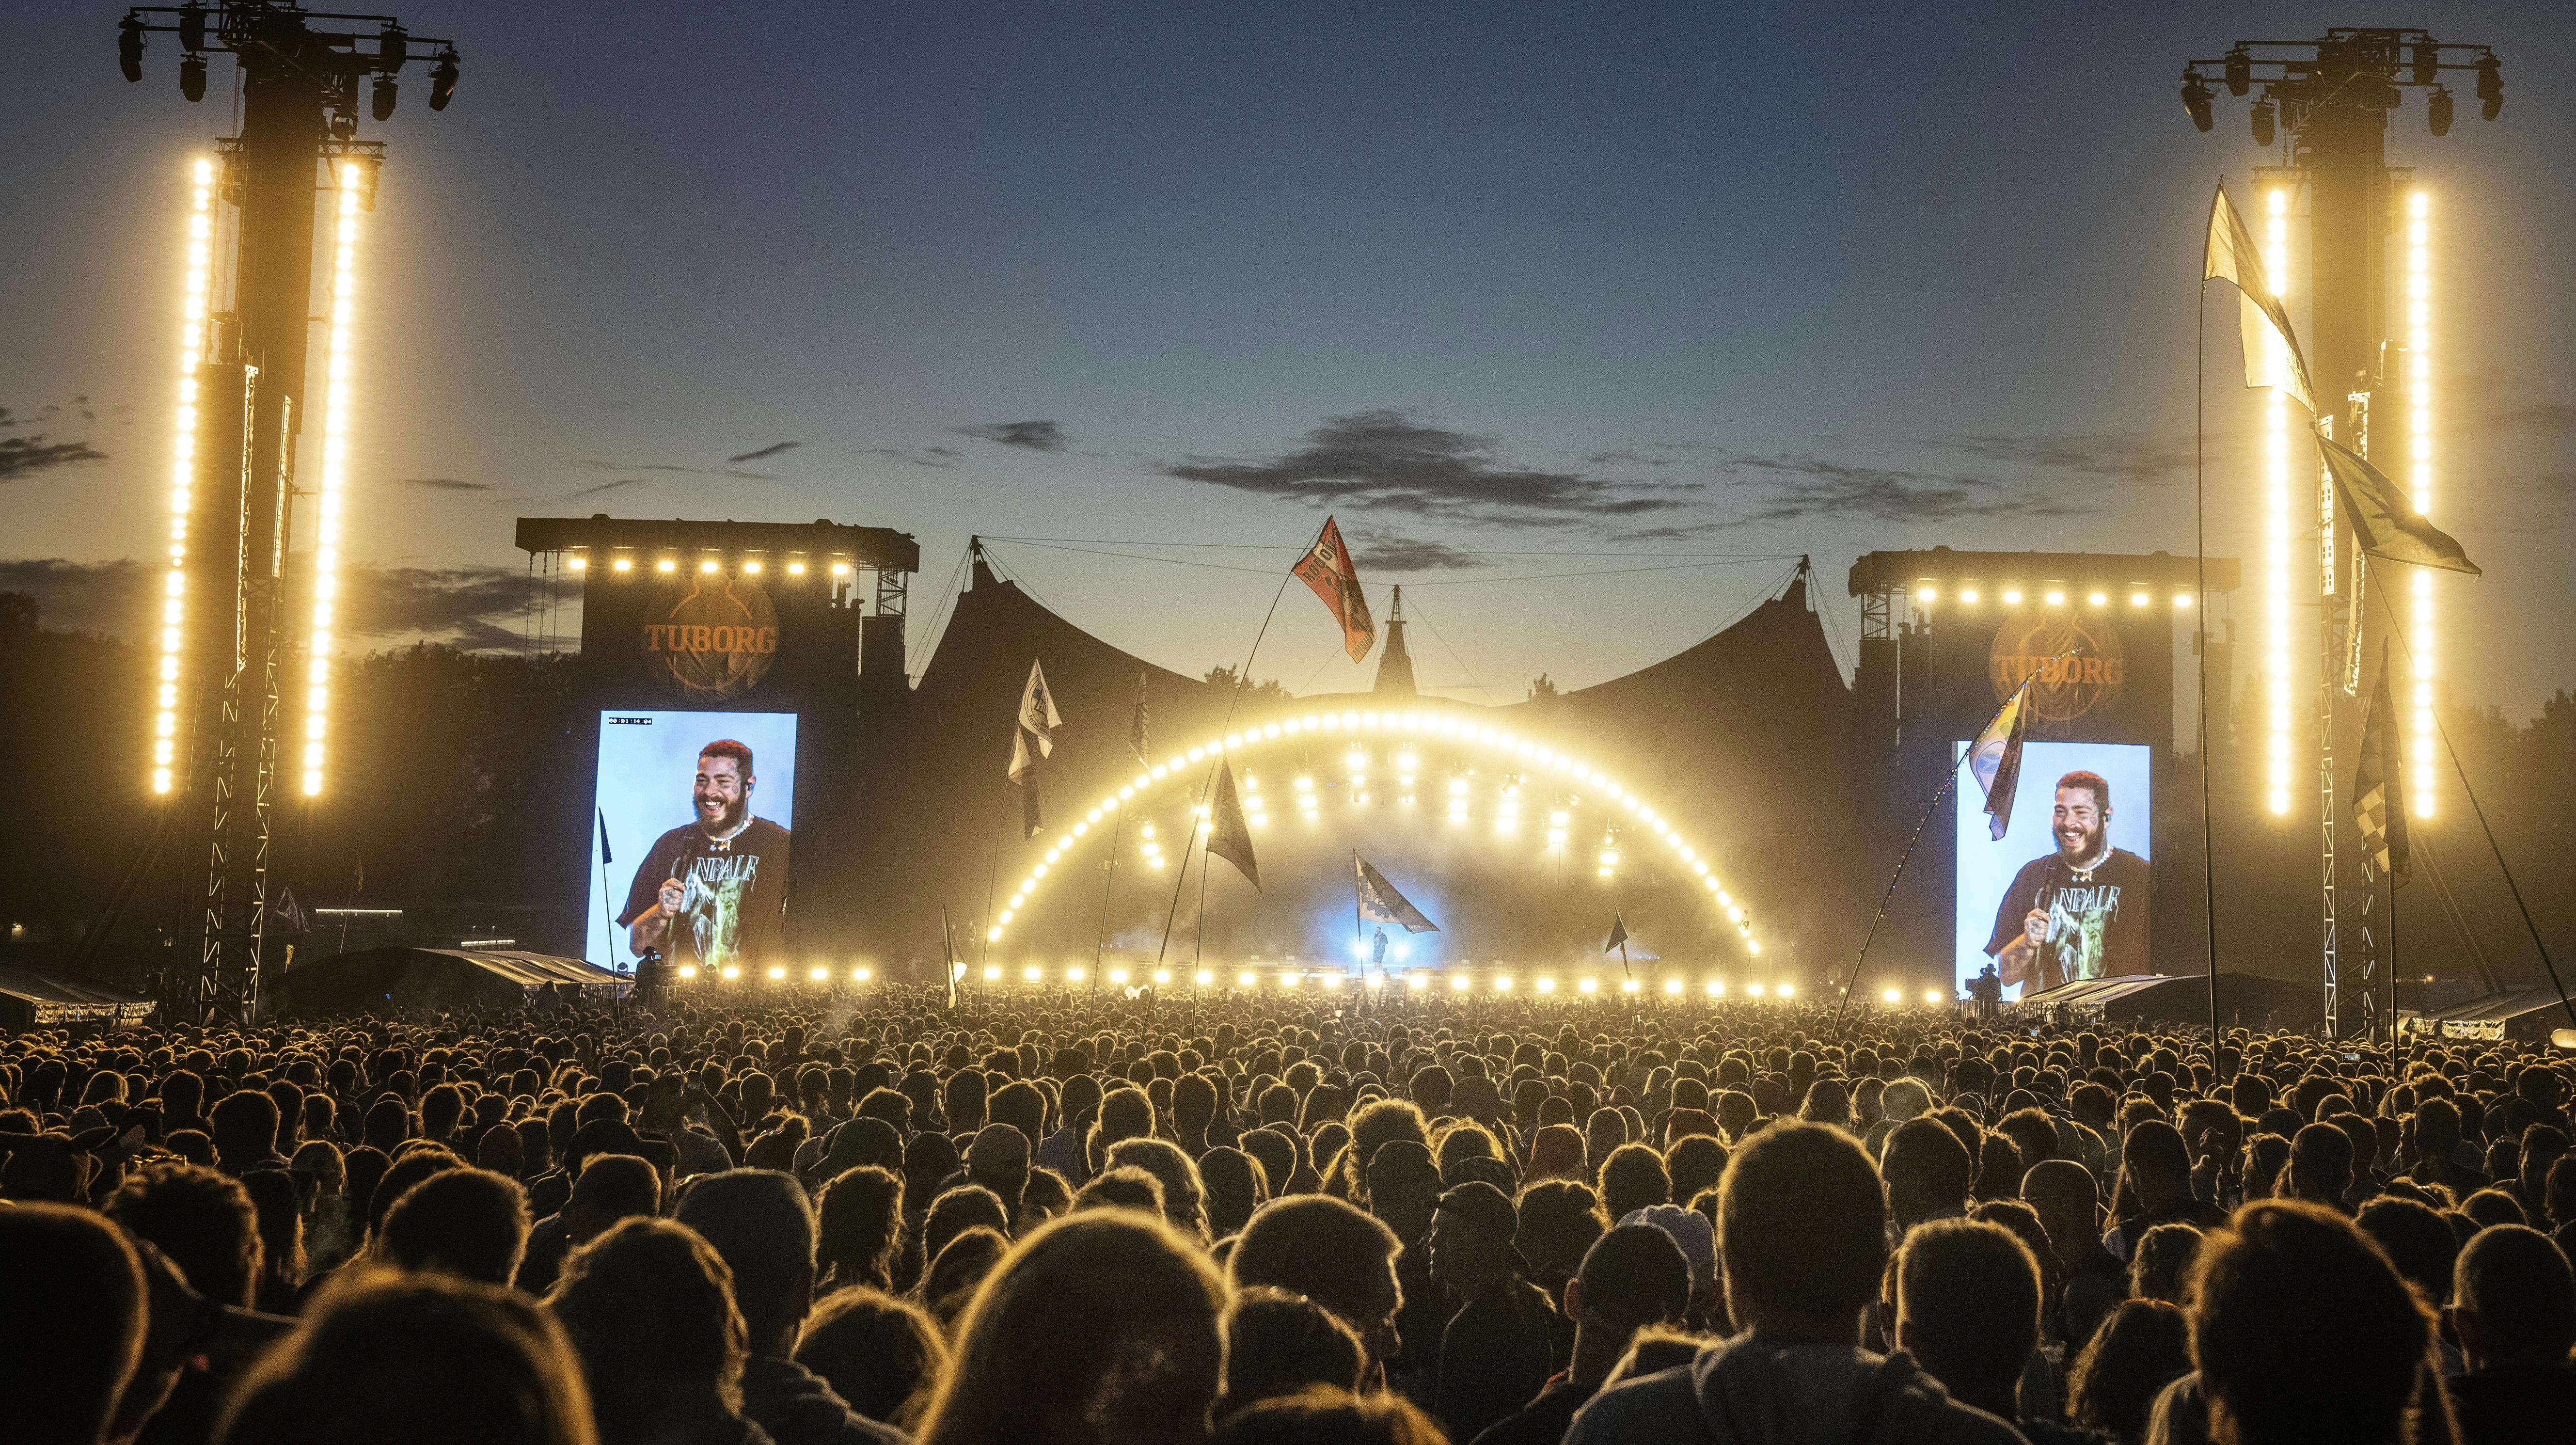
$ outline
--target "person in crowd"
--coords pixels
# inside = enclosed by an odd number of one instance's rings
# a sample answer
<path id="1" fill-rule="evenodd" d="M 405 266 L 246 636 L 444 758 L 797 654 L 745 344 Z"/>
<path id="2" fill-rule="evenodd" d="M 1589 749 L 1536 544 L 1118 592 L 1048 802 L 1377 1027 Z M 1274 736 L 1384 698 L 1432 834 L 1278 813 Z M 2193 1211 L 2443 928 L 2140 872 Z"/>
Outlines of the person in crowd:
<path id="1" fill-rule="evenodd" d="M 1197 1245 L 1158 1216 L 1108 1209 L 1078 1212 L 1042 1226 L 1018 1243 L 979 1290 L 955 1329 L 954 1360 L 924 1412 L 916 1437 L 925 1445 L 1102 1445 L 1141 1440 L 1199 1441 L 1221 1384 L 1224 1283 Z"/>
<path id="2" fill-rule="evenodd" d="M 2224 1212 L 2193 1194 L 2191 1160 L 2179 1129 L 2164 1120 L 2150 1118 L 2137 1124 L 2124 1136 L 2121 1179 L 2114 1195 L 2117 1221 L 2102 1239 L 2106 1250 L 2125 1263 L 2131 1259 L 2140 1238 L 2155 1225 L 2177 1223 L 2207 1231 L 2225 1220 Z"/>
<path id="3" fill-rule="evenodd" d="M 218 1445 L 442 1445 L 468 1440 L 487 1445 L 593 1445 L 599 1438 L 580 1362 L 555 1318 L 516 1292 L 452 1275 L 363 1270 L 336 1278 L 319 1292 L 297 1327 L 245 1376 L 216 1433 Z"/>
<path id="4" fill-rule="evenodd" d="M 902 1428 L 914 1424 L 936 1380 L 947 1371 L 950 1355 L 944 1330 L 922 1307 L 867 1286 L 840 1287 L 817 1301 L 796 1346 L 795 1360 L 827 1383 L 856 1412 L 882 1424 Z"/>
<path id="5" fill-rule="evenodd" d="M 553 1286 L 565 1257 L 626 1217 L 654 1217 L 660 1212 L 661 1182 L 659 1173 L 649 1161 L 633 1155 L 593 1154 L 585 1158 L 565 1208 L 530 1227 L 528 1246 L 515 1281 L 517 1289 L 540 1297 Z"/>
<path id="6" fill-rule="evenodd" d="M 495 1285 L 510 1284 L 520 1267 L 530 1229 L 523 1191 L 515 1181 L 479 1168 L 461 1167 L 439 1172 L 408 1191 L 384 1218 L 381 1242 L 385 1258 L 407 1270 L 440 1272 Z"/>
<path id="7" fill-rule="evenodd" d="M 2191 1292 L 2191 1351 L 2211 1437 L 2223 1445 L 2285 1445 L 2302 1441 L 2397 1442 L 2404 1439 L 2410 1409 L 2447 1415 L 2447 1399 L 2428 1360 L 2433 1331 L 2428 1310 L 2369 1237 L 2327 1204 L 2271 1199 L 2246 1206 L 2212 1233 L 2202 1247 Z"/>
<path id="8" fill-rule="evenodd" d="M 1319 1386 L 1357 1392 L 1370 1359 L 1358 1336 L 1333 1313 L 1306 1297 L 1265 1285 L 1237 1290 L 1224 1315 L 1226 1354 L 1224 1385 L 1215 1410 L 1219 1420 L 1263 1401 Z"/>
<path id="9" fill-rule="evenodd" d="M 97 1213 L 61 1203 L 0 1204 L 0 1314 L 0 1434 L 33 1445 L 93 1445 L 105 1438 L 120 1402 L 142 1368 L 150 1304 L 141 1262 L 123 1231 Z"/>
<path id="10" fill-rule="evenodd" d="M 2576 1349 L 2576 1282 L 2566 1258 L 2547 1236 L 2524 1225 L 2507 1224 L 2481 1230 L 2459 1253 L 2449 1319 L 2465 1360 L 2466 1373 L 2449 1382 L 2463 1445 L 2576 1441 L 2576 1368 L 2571 1368 L 2570 1352 Z"/>
<path id="11" fill-rule="evenodd" d="M 2024 1176 L 2020 1195 L 2037 1215 L 2046 1234 L 2054 1265 L 2055 1298 L 2048 1303 L 2043 1334 L 2072 1350 L 2081 1349 L 2093 1336 L 2103 1318 L 2128 1296 L 2126 1268 L 2102 1245 L 2099 1182 L 2089 1168 L 2073 1159 L 2055 1158 L 2036 1163 Z"/>
<path id="12" fill-rule="evenodd" d="M 2193 1263 L 2205 1238 L 2199 1230 L 2184 1224 L 2158 1224 L 2147 1229 L 2139 1238 L 2129 1267 L 2129 1298 L 2176 1304 L 2183 1303 Z"/>
<path id="13" fill-rule="evenodd" d="M 1212 1445 L 1444 1445 L 1445 1437 L 1428 1415 L 1401 1398 L 1390 1394 L 1360 1395 L 1320 1387 L 1296 1394 L 1270 1399 L 1232 1416 L 1210 1439 Z"/>
<path id="14" fill-rule="evenodd" d="M 740 1413 L 742 1375 L 748 1352 L 746 1324 L 734 1301 L 730 1271 L 711 1245 L 687 1226 L 661 1219 L 627 1219 L 570 1256 L 546 1304 L 572 1345 L 588 1395 L 600 1445 L 767 1445 L 767 1434 Z"/>
<path id="15" fill-rule="evenodd" d="M 1860 1348 L 1861 1317 L 1876 1296 L 1888 1252 L 1886 1199 L 1878 1173 L 1859 1144 L 1837 1128 L 1778 1122 L 1753 1134 L 1734 1154 L 1721 1187 L 1718 1231 L 1728 1312 L 1742 1333 L 1702 1348 L 1690 1362 L 1606 1388 L 1575 1414 L 1564 1445 L 1594 1445 L 1645 1439 L 1730 1445 L 1744 1438 L 1734 1423 L 1746 1410 L 1767 1421 L 1795 1412 L 1794 1439 L 2008 1445 L 2022 1439 L 2008 1423 L 1957 1401 L 1907 1356 L 1884 1358 Z"/>
<path id="16" fill-rule="evenodd" d="M 1269 1286 L 1308 1298 L 1332 1312 L 1362 1340 L 1372 1369 L 1393 1357 L 1400 1343 L 1398 1316 L 1406 1302 L 1397 1277 L 1398 1239 L 1382 1221 L 1340 1200 L 1321 1195 L 1300 1195 L 1273 1201 L 1254 1214 L 1228 1258 L 1227 1274 L 1234 1289 Z"/>
<path id="17" fill-rule="evenodd" d="M 744 1324 L 747 1355 L 740 1377 L 742 1415 L 765 1431 L 777 1445 L 896 1445 L 900 1433 L 857 1413 L 824 1380 L 793 1358 L 797 1341 L 814 1301 L 816 1274 L 815 1215 L 801 1183 L 789 1172 L 746 1168 L 695 1178 L 682 1194 L 673 1217 L 711 1245 L 730 1272 L 733 1298 Z"/>
<path id="18" fill-rule="evenodd" d="M 1529 1282 L 1529 1266 L 1514 1243 L 1519 1214 L 1509 1198 L 1490 1182 L 1470 1181 L 1445 1190 L 1437 1202 L 1428 1242 L 1433 1278 L 1463 1301 L 1443 1333 L 1434 1414 L 1452 1437 L 1468 1440 L 1533 1400 L 1552 1375 L 1557 1316 L 1548 1294 Z M 1642 1156 L 1660 1168 L 1660 1159 L 1647 1149 Z"/>
<path id="19" fill-rule="evenodd" d="M 2119 1445 L 2143 1445 L 2156 1396 L 2175 1380 L 2192 1371 L 2187 1322 L 2182 1310 L 2161 1301 L 2134 1300 L 2120 1303 L 2108 1313 L 2075 1360 L 2068 1377 L 2068 1415 L 2071 1423 L 2109 1437 Z"/>
<path id="20" fill-rule="evenodd" d="M 1954 1130 L 1938 1119 L 1918 1118 L 1898 1127 L 1887 1135 L 1878 1168 L 1884 1177 L 1890 1228 L 1899 1237 L 1920 1223 L 1966 1217 L 1974 1160 Z"/>
<path id="21" fill-rule="evenodd" d="M 1971 1219 L 1932 1222 L 1908 1232 L 1893 1266 L 1897 1282 L 1894 1338 L 1958 1402 L 2015 1423 L 2032 1445 L 2084 1445 L 2084 1433 L 2024 1414 L 2018 1397 L 2038 1343 L 2042 1292 L 2039 1265 L 2023 1241 L 2001 1225 Z"/>
<path id="22" fill-rule="evenodd" d="M 1579 1273 L 1567 1283 L 1565 1311 L 1576 1327 L 1569 1365 L 1551 1378 L 1528 1404 L 1473 1437 L 1473 1445 L 1553 1445 L 1562 1439 L 1575 1413 L 1601 1389 L 1641 1331 L 1678 1323 L 1690 1309 L 1694 1289 L 1692 1265 L 1666 1230 L 1644 1223 L 1623 1223 L 1601 1236 L 1585 1254 Z"/>

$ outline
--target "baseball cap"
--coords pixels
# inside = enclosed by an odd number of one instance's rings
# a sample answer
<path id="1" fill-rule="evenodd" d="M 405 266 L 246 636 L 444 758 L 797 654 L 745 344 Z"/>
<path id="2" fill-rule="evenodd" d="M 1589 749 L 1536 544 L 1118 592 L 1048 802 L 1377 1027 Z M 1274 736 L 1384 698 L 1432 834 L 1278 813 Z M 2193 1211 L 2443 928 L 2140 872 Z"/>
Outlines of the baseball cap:
<path id="1" fill-rule="evenodd" d="M 1478 1229 L 1503 1241 L 1509 1258 L 1514 1267 L 1525 1276 L 1532 1273 L 1528 1262 L 1513 1242 L 1518 1230 L 1518 1211 L 1508 1196 L 1493 1184 L 1479 1179 L 1453 1186 L 1440 1195 L 1435 1204 L 1435 1211 L 1451 1213 Z"/>
<path id="2" fill-rule="evenodd" d="M 1620 1228 L 1637 1225 L 1655 1228 L 1669 1237 L 1688 1262 L 1693 1297 L 1706 1297 L 1714 1290 L 1716 1278 L 1716 1255 L 1714 1229 L 1707 1217 L 1692 1209 L 1665 1204 L 1646 1207 L 1631 1212 L 1619 1221 Z"/>

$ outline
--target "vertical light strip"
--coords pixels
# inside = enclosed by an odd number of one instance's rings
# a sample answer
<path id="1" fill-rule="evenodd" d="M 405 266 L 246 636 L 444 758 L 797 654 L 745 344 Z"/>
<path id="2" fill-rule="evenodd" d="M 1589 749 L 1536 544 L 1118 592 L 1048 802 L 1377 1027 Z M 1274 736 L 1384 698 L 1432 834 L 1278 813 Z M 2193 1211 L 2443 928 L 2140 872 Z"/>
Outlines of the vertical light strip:
<path id="1" fill-rule="evenodd" d="M 2296 532 L 2291 512 L 2291 408 L 2279 383 L 2286 376 L 2288 361 L 2280 341 L 2266 329 L 2265 365 L 2275 384 L 2267 391 L 2264 406 L 2265 535 L 2264 540 L 2264 670 L 2268 683 L 2266 699 L 2266 804 L 2271 815 L 2288 815 L 2292 769 L 2292 714 L 2290 554 Z M 2274 185 L 2265 192 L 2264 264 L 2276 296 L 2286 302 L 2290 253 L 2288 241 L 2290 195 L 2287 186 Z"/>
<path id="2" fill-rule="evenodd" d="M 2405 241 L 2408 433 L 2411 450 L 2410 487 L 2419 513 L 2432 513 L 2435 479 L 2432 454 L 2428 250 L 2430 197 L 2419 187 L 2408 197 Z M 2430 817 L 2434 812 L 2436 731 L 2433 714 L 2433 680 L 2437 660 L 2432 570 L 2414 568 L 2407 619 L 2412 667 L 2412 702 L 2408 742 L 2413 766 L 2408 788 L 2413 811 L 2418 817 Z"/>
<path id="3" fill-rule="evenodd" d="M 317 494 L 318 516 L 312 555 L 313 605 L 309 646 L 302 777 L 302 793 L 311 797 L 322 790 L 330 679 L 330 650 L 336 595 L 336 572 L 348 435 L 351 364 L 350 345 L 354 313 L 354 255 L 359 215 L 360 162 L 344 159 L 340 164 L 328 330 L 323 455 Z"/>
<path id="4" fill-rule="evenodd" d="M 170 489 L 170 536 L 163 590 L 151 785 L 154 794 L 171 793 L 177 773 L 188 531 L 200 394 L 200 369 L 206 346 L 212 251 L 212 197 L 216 171 L 210 158 L 194 162 L 183 290 L 180 377 Z"/>

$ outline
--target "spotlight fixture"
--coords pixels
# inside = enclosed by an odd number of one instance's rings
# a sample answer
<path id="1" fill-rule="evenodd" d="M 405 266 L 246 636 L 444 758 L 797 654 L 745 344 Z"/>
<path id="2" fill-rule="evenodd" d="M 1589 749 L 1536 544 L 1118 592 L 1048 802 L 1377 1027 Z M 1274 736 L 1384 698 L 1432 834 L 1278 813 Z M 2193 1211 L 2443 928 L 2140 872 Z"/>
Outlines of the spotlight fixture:
<path id="1" fill-rule="evenodd" d="M 2436 86 L 2427 101 L 2427 113 L 2428 127 L 2432 136 L 2441 137 L 2448 134 L 2454 115 L 2454 99 L 2447 87 Z"/>
<path id="2" fill-rule="evenodd" d="M 459 56 L 452 46 L 440 52 L 431 71 L 431 87 L 428 104 L 431 111 L 443 111 L 452 99 L 459 75 Z"/>
<path id="3" fill-rule="evenodd" d="M 206 89 L 208 66 L 202 54 L 191 54 L 184 57 L 179 68 L 181 93 L 187 101 L 194 103 L 202 100 Z"/>
<path id="4" fill-rule="evenodd" d="M 194 52 L 205 48 L 208 7 L 200 0 L 192 0 L 180 7 L 178 26 L 182 49 Z"/>
<path id="5" fill-rule="evenodd" d="M 130 15 L 119 23 L 118 51 L 120 72 L 127 83 L 138 83 L 142 78 L 141 62 L 145 47 L 144 26 L 140 17 Z"/>
<path id="6" fill-rule="evenodd" d="M 380 123 L 387 121 L 395 111 L 398 97 L 397 82 L 391 74 L 377 76 L 371 88 L 371 114 L 374 120 Z"/>
<path id="7" fill-rule="evenodd" d="M 2195 128 L 2204 133 L 2210 131 L 2213 125 L 2212 106 L 2214 93 L 2196 72 L 2186 69 L 2179 96 Z"/>
<path id="8" fill-rule="evenodd" d="M 2273 144 L 2276 136 L 2276 114 L 2273 102 L 2268 98 L 2259 102 L 2251 109 L 2251 128 L 2253 139 L 2258 146 L 2268 148 Z"/>
<path id="9" fill-rule="evenodd" d="M 2224 81 L 2231 95 L 2241 98 L 2249 93 L 2251 82 L 2251 59 L 2248 47 L 2241 43 L 2230 50 L 2224 60 L 2223 67 Z"/>
<path id="10" fill-rule="evenodd" d="M 2436 83 L 2439 66 L 2439 46 L 2428 39 L 2414 43 L 2411 49 L 2412 82 L 2417 85 L 2430 86 Z"/>
<path id="11" fill-rule="evenodd" d="M 2475 67 L 2478 77 L 2474 93 L 2482 103 L 2481 115 L 2484 120 L 2492 122 L 2499 116 L 2503 100 L 2503 95 L 2499 61 L 2491 52 L 2478 59 Z"/>

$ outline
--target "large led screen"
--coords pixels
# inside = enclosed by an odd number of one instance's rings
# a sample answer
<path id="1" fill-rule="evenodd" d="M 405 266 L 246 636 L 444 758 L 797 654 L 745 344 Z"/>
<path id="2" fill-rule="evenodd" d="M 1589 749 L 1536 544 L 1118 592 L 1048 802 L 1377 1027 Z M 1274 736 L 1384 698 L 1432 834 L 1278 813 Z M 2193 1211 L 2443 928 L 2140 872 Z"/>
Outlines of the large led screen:
<path id="1" fill-rule="evenodd" d="M 1995 968 L 2002 1001 L 2016 1001 L 2070 982 L 2149 972 L 2151 747 L 2137 744 L 2030 742 L 2025 745 L 2009 825 L 2002 839 L 1993 839 L 1977 785 L 1963 770 L 1957 811 L 1956 972 L 1958 989 L 1969 997 L 1982 970 Z M 1961 742 L 1954 756 L 1964 757 L 1969 745 Z"/>
<path id="2" fill-rule="evenodd" d="M 601 712 L 591 852 L 588 959 L 629 968 L 651 948 L 671 966 L 693 965 L 711 970 L 767 963 L 782 954 L 795 783 L 796 714 L 788 713 L 612 710 Z"/>

